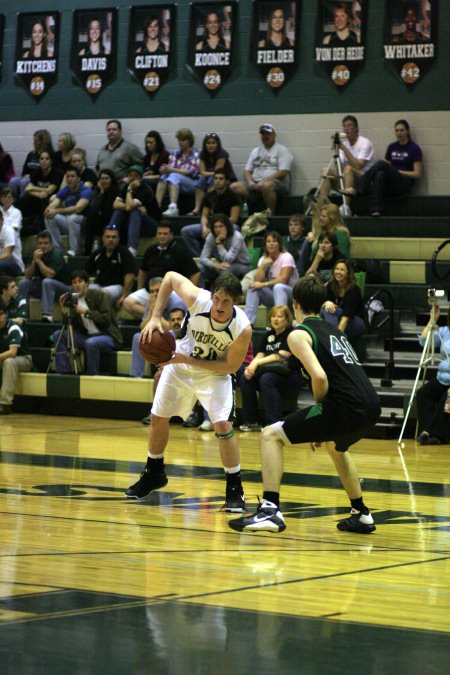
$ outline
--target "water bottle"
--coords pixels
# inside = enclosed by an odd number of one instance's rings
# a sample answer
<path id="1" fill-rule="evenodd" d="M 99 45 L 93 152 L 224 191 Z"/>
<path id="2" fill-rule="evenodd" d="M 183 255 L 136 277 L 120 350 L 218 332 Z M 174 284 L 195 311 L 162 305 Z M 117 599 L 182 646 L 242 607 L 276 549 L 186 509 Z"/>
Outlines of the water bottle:
<path id="1" fill-rule="evenodd" d="M 249 214 L 249 210 L 248 203 L 245 201 L 242 206 L 241 215 L 241 217 L 245 219 L 248 218 Z"/>

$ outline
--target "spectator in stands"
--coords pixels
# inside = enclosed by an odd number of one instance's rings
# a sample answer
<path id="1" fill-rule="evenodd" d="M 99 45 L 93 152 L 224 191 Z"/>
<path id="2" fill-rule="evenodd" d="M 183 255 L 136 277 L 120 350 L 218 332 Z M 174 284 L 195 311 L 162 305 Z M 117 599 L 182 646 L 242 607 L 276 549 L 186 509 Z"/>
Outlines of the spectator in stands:
<path id="1" fill-rule="evenodd" d="M 332 270 L 337 262 L 344 258 L 342 251 L 338 247 L 336 234 L 332 232 L 323 232 L 319 235 L 318 242 L 318 248 L 310 265 L 305 274 L 305 275 L 314 274 L 319 276 L 325 281 L 330 279 Z"/>
<path id="2" fill-rule="evenodd" d="M 49 201 L 50 197 L 56 193 L 59 188 L 63 177 L 53 166 L 52 154 L 49 151 L 45 150 L 39 154 L 39 168 L 32 172 L 30 179 L 25 188 L 25 193 L 18 203 L 18 207 L 22 212 L 24 219 L 22 231 L 22 236 L 27 236 L 39 232 L 42 228 L 44 224 L 44 213 Z"/>
<path id="3" fill-rule="evenodd" d="M 3 222 L 14 230 L 20 238 L 22 227 L 22 212 L 13 205 L 15 200 L 13 190 L 10 188 L 3 188 L 0 192 L 0 207 L 3 214 Z"/>
<path id="4" fill-rule="evenodd" d="M 258 305 L 262 304 L 269 308 L 275 305 L 289 305 L 292 300 L 292 289 L 298 278 L 298 273 L 294 259 L 290 253 L 285 252 L 280 234 L 274 231 L 270 231 L 265 234 L 263 246 L 263 254 L 259 259 L 253 282 L 249 286 L 246 296 L 245 312 L 253 326 L 257 315 Z"/>
<path id="5" fill-rule="evenodd" d="M 231 188 L 236 191 L 245 200 L 257 201 L 261 197 L 265 205 L 274 214 L 276 210 L 277 200 L 288 193 L 290 189 L 290 177 L 293 158 L 288 149 L 276 141 L 276 133 L 274 127 L 270 124 L 262 124 L 259 129 L 262 144 L 252 150 L 244 170 L 244 182 L 238 182 L 231 184 Z"/>
<path id="6" fill-rule="evenodd" d="M 156 198 L 161 207 L 167 190 L 169 188 L 169 208 L 162 214 L 167 217 L 173 217 L 179 215 L 178 200 L 180 193 L 185 194 L 194 194 L 198 185 L 200 158 L 198 150 L 194 146 L 195 138 L 193 132 L 187 128 L 182 128 L 175 134 L 179 144 L 179 149 L 173 151 L 170 155 L 168 164 L 161 164 L 160 169 L 161 180 L 157 183 Z"/>
<path id="7" fill-rule="evenodd" d="M 21 177 L 15 176 L 10 179 L 9 184 L 17 198 L 22 196 L 33 172 L 40 168 L 39 156 L 42 151 L 47 151 L 51 157 L 54 151 L 50 132 L 46 129 L 41 129 L 34 132 L 33 137 L 33 143 L 34 149 L 27 153 L 22 170 Z"/>
<path id="8" fill-rule="evenodd" d="M 8 320 L 22 326 L 28 319 L 29 314 L 28 303 L 26 299 L 20 295 L 17 283 L 14 277 L 8 276 L 2 276 L 0 279 L 0 299 L 5 306 L 8 314 Z"/>
<path id="9" fill-rule="evenodd" d="M 343 220 L 338 205 L 328 202 L 323 205 L 317 212 L 313 212 L 312 231 L 307 234 L 306 239 L 302 246 L 300 254 L 300 265 L 304 275 L 314 258 L 318 249 L 318 238 L 321 233 L 327 232 L 331 232 L 336 235 L 338 246 L 343 258 L 350 258 L 350 254 L 351 242 L 350 233 Z"/>
<path id="10" fill-rule="evenodd" d="M 150 279 L 148 285 L 149 293 L 149 297 L 144 307 L 144 313 L 139 328 L 141 332 L 151 318 L 155 303 L 162 281 L 162 277 L 155 277 Z M 138 332 L 133 335 L 132 342 L 132 357 L 130 371 L 130 376 L 136 378 L 140 378 L 144 376 L 145 366 L 145 361 L 140 353 L 139 346 L 139 340 L 141 333 Z M 184 317 L 184 310 L 175 307 L 168 315 L 170 316 L 173 311 L 175 316 L 181 312 L 181 322 Z M 171 327 L 170 322 L 162 317 L 162 327 L 166 332 Z M 156 388 L 154 385 L 154 392 Z"/>
<path id="11" fill-rule="evenodd" d="M 418 424 L 419 432 L 417 439 L 421 445 L 436 445 L 448 442 L 450 435 L 450 415 L 444 411 L 450 388 L 450 364 L 448 358 L 450 354 L 450 307 L 447 312 L 447 326 L 441 326 L 434 334 L 434 349 L 439 349 L 442 360 L 438 364 L 437 374 L 426 382 L 418 391 L 416 399 L 417 403 Z M 433 324 L 438 321 L 440 314 L 440 306 L 432 306 L 430 313 L 430 319 L 420 335 L 420 343 L 423 347 Z"/>
<path id="12" fill-rule="evenodd" d="M 199 216 L 201 212 L 202 203 L 205 193 L 213 189 L 215 172 L 218 169 L 224 169 L 227 178 L 229 182 L 236 182 L 237 178 L 229 158 L 229 153 L 223 149 L 220 137 L 215 132 L 206 134 L 203 140 L 202 147 L 200 154 L 200 176 L 197 188 L 195 194 L 195 206 L 193 211 L 187 215 Z"/>
<path id="13" fill-rule="evenodd" d="M 242 432 L 255 431 L 260 431 L 257 391 L 261 392 L 261 401 L 265 416 L 265 424 L 272 424 L 283 419 L 283 406 L 282 397 L 284 392 L 298 392 L 303 385 L 303 379 L 299 372 L 298 363 L 289 350 L 287 339 L 292 329 L 292 316 L 287 305 L 276 305 L 271 308 L 268 316 L 271 329 L 266 334 L 261 348 L 244 370 L 238 382 L 242 396 L 242 414 L 243 424 L 239 427 Z"/>
<path id="14" fill-rule="evenodd" d="M 118 183 L 125 181 L 129 167 L 137 164 L 142 166 L 143 157 L 142 153 L 138 147 L 124 139 L 122 133 L 122 126 L 120 120 L 109 120 L 106 125 L 108 142 L 98 153 L 96 168 L 98 175 L 102 169 L 110 169 L 115 175 Z"/>
<path id="15" fill-rule="evenodd" d="M 68 168 L 65 174 L 66 187 L 59 190 L 51 200 L 44 213 L 46 229 L 51 233 L 54 246 L 59 251 L 63 253 L 64 249 L 61 238 L 61 233 L 68 234 L 69 246 L 67 255 L 73 257 L 81 253 L 81 228 L 85 221 L 87 212 L 93 191 L 81 182 L 78 170 L 74 168 Z"/>
<path id="16" fill-rule="evenodd" d="M 287 251 L 292 255 L 295 261 L 299 276 L 303 276 L 305 270 L 302 269 L 300 253 L 303 245 L 306 240 L 305 234 L 306 226 L 306 218 L 303 214 L 295 213 L 289 218 L 288 229 L 289 233 L 284 242 L 283 242 Z"/>
<path id="17" fill-rule="evenodd" d="M 0 414 L 3 415 L 13 413 L 12 407 L 16 385 L 20 372 L 29 372 L 32 368 L 32 359 L 29 351 L 27 337 L 25 332 L 16 322 L 8 321 L 7 309 L 4 304 L 0 300 L 0 362 L 1 378 L 0 401 Z"/>
<path id="18" fill-rule="evenodd" d="M 0 142 L 0 189 L 3 188 L 8 187 L 11 179 L 16 178 L 16 176 L 12 158 L 10 154 L 5 151 Z"/>
<path id="19" fill-rule="evenodd" d="M 362 175 L 357 184 L 356 188 L 348 188 L 344 193 L 351 196 L 358 194 L 365 195 L 370 193 L 370 213 L 373 217 L 382 215 L 385 209 L 384 202 L 385 195 L 398 197 L 410 193 L 415 183 L 422 176 L 422 152 L 420 147 L 410 139 L 410 124 L 402 118 L 395 123 L 396 142 L 390 144 L 386 150 L 385 159 L 378 161 Z"/>
<path id="20" fill-rule="evenodd" d="M 89 168 L 86 163 L 86 152 L 83 148 L 75 147 L 72 151 L 70 157 L 70 166 L 75 168 L 79 171 L 81 180 L 86 186 L 92 189 L 94 188 L 97 182 L 97 176 L 94 170 Z"/>
<path id="21" fill-rule="evenodd" d="M 99 240 L 106 225 L 111 222 L 113 211 L 113 205 L 118 193 L 118 185 L 114 173 L 108 169 L 102 169 L 98 177 L 98 181 L 93 191 L 93 195 L 90 203 L 85 225 L 85 255 L 90 255 L 90 253 L 98 247 L 97 237 Z"/>
<path id="22" fill-rule="evenodd" d="M 212 223 L 212 230 L 206 239 L 200 258 L 199 266 L 201 274 L 200 286 L 209 290 L 214 280 L 223 273 L 228 272 L 239 278 L 243 277 L 250 269 L 249 256 L 245 241 L 241 233 L 235 229 L 229 218 L 224 214 L 213 214 L 211 219 Z"/>
<path id="23" fill-rule="evenodd" d="M 181 236 L 194 257 L 200 256 L 206 238 L 210 232 L 210 218 L 212 214 L 219 213 L 227 215 L 234 226 L 238 224 L 241 208 L 241 200 L 238 194 L 230 189 L 229 182 L 224 167 L 214 171 L 214 189 L 207 192 L 203 199 L 201 206 L 201 222 L 197 224 L 187 225 L 181 229 Z"/>
<path id="24" fill-rule="evenodd" d="M 141 165 L 133 165 L 127 171 L 127 184 L 122 187 L 113 204 L 113 213 L 110 221 L 119 226 L 121 242 L 125 242 L 132 255 L 136 256 L 141 236 L 153 236 L 156 230 L 157 222 L 151 215 L 153 208 L 154 194 L 152 188 L 143 181 L 143 169 Z"/>
<path id="25" fill-rule="evenodd" d="M 22 249 L 20 236 L 20 232 L 14 230 L 11 226 L 4 223 L 2 211 L 0 209 L 0 275 L 20 276 L 24 270 L 24 265 L 22 257 Z"/>
<path id="26" fill-rule="evenodd" d="M 123 303 L 124 308 L 138 318 L 142 318 L 149 295 L 147 288 L 149 279 L 155 276 L 162 277 L 169 271 L 175 271 L 189 278 L 197 286 L 199 282 L 199 271 L 190 253 L 183 242 L 174 239 L 171 221 L 162 221 L 158 225 L 156 233 L 157 243 L 148 247 L 144 254 L 138 274 L 137 286 L 138 290 L 128 296 Z M 173 292 L 166 307 L 167 312 L 175 306 L 187 309 L 181 299 Z"/>
<path id="27" fill-rule="evenodd" d="M 157 131 L 153 130 L 148 132 L 145 139 L 145 146 L 146 152 L 143 159 L 143 177 L 145 182 L 155 190 L 158 182 L 161 179 L 160 168 L 163 164 L 168 164 L 170 155 L 166 148 L 160 133 Z"/>
<path id="28" fill-rule="evenodd" d="M 42 312 L 42 321 L 52 323 L 53 304 L 57 293 L 59 295 L 70 290 L 70 277 L 66 263 L 62 254 L 54 249 L 50 232 L 43 230 L 37 236 L 37 245 L 30 263 L 24 271 L 25 278 L 19 282 L 19 294 L 28 300 L 30 297 L 41 298 Z"/>
<path id="29" fill-rule="evenodd" d="M 121 309 L 124 299 L 128 296 L 132 289 L 135 278 L 135 262 L 132 255 L 125 246 L 120 245 L 118 225 L 108 224 L 104 229 L 102 239 L 103 244 L 99 249 L 92 253 L 86 264 L 85 269 L 89 276 L 94 276 L 94 283 L 90 285 L 91 289 L 96 288 L 102 290 L 110 295 L 117 311 Z"/>
<path id="30" fill-rule="evenodd" d="M 361 177 L 375 162 L 375 155 L 373 145 L 369 139 L 359 135 L 358 119 L 352 115 L 346 115 L 342 121 L 343 131 L 346 135 L 346 139 L 340 142 L 337 146 L 339 149 L 339 156 L 343 172 L 343 179 L 345 192 L 343 198 L 344 201 L 341 207 L 341 212 L 343 216 L 351 216 L 350 202 L 351 196 L 348 192 L 348 188 L 352 188 Z M 339 188 L 338 177 L 332 173 L 326 174 L 323 168 L 320 195 L 327 198 L 332 187 Z"/>
<path id="31" fill-rule="evenodd" d="M 356 280 L 352 264 L 345 259 L 341 259 L 333 267 L 330 279 L 327 284 L 327 295 L 320 314 L 323 319 L 345 333 L 351 342 L 367 332 L 365 306 L 361 290 Z"/>
<path id="32" fill-rule="evenodd" d="M 100 290 L 89 288 L 89 275 L 83 270 L 78 270 L 71 273 L 71 292 L 78 294 L 77 304 L 70 311 L 72 315 L 75 341 L 78 349 L 84 350 L 86 358 L 86 375 L 98 375 L 100 370 L 100 354 L 117 349 L 122 343 L 122 337 L 109 295 Z M 67 329 L 54 332 L 54 343 L 59 346 L 55 351 L 55 362 L 56 372 L 61 374 L 73 372 L 67 348 Z M 60 304 L 63 315 L 67 315 L 69 310 L 65 304 L 65 295 L 61 295 Z"/>
<path id="33" fill-rule="evenodd" d="M 71 156 L 76 144 L 76 140 L 73 134 L 65 132 L 60 134 L 59 133 L 57 145 L 58 149 L 54 155 L 53 162 L 56 169 L 59 170 L 62 175 L 65 175 L 67 169 L 71 167 Z"/>

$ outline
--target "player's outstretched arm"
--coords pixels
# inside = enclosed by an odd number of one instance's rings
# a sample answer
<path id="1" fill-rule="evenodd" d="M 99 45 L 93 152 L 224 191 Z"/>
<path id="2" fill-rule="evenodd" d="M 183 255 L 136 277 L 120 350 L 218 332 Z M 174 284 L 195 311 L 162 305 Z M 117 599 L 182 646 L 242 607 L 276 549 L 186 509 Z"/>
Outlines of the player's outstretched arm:
<path id="1" fill-rule="evenodd" d="M 308 373 L 311 379 L 311 386 L 315 401 L 319 403 L 324 399 L 328 391 L 328 379 L 326 374 L 319 362 L 312 348 L 312 339 L 309 334 L 304 331 L 298 330 L 291 332 L 288 337 L 288 344 L 291 351 L 301 362 L 303 366 Z"/>

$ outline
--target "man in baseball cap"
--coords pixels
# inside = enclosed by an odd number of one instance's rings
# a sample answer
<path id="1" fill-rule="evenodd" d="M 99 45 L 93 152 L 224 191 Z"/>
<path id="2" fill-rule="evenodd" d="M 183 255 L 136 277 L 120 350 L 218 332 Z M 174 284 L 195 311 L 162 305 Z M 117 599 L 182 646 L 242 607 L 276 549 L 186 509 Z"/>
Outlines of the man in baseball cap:
<path id="1" fill-rule="evenodd" d="M 258 128 L 261 135 L 261 145 L 253 149 L 246 164 L 244 172 L 244 181 L 233 183 L 230 187 L 241 195 L 243 199 L 255 203 L 261 198 L 266 208 L 270 209 L 274 215 L 278 198 L 288 193 L 290 188 L 290 175 L 293 158 L 288 149 L 276 141 L 276 133 L 272 124 L 264 123 Z"/>

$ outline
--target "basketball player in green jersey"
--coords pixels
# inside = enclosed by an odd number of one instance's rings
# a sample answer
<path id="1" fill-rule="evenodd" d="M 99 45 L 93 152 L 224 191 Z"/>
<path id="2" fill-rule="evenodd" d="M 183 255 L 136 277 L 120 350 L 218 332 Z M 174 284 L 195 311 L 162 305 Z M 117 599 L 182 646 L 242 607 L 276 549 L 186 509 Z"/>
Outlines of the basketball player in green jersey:
<path id="1" fill-rule="evenodd" d="M 288 337 L 289 350 L 299 359 L 310 382 L 315 401 L 313 406 L 294 412 L 281 421 L 264 428 L 261 434 L 261 456 L 264 491 L 263 498 L 255 514 L 228 522 L 231 528 L 238 531 L 261 531 L 282 532 L 286 527 L 283 516 L 279 510 L 279 493 L 283 470 L 283 447 L 308 442 L 314 450 L 324 442 L 351 503 L 351 515 L 337 524 L 339 530 L 368 534 L 376 529 L 371 514 L 362 499 L 360 481 L 356 467 L 348 451 L 349 446 L 359 440 L 373 427 L 380 415 L 380 406 L 378 397 L 348 340 L 342 332 L 322 320 L 319 315 L 326 293 L 323 283 L 318 277 L 308 276 L 298 280 L 293 290 L 295 316 L 300 325 Z"/>

